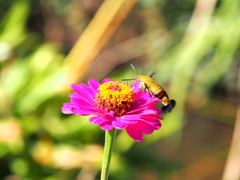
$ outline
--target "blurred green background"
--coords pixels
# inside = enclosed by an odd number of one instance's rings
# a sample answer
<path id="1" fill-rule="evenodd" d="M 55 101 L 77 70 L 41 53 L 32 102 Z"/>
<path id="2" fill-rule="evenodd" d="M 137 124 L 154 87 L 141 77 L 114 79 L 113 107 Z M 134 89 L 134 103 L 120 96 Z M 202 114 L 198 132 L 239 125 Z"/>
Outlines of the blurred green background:
<path id="1" fill-rule="evenodd" d="M 87 69 L 80 81 L 85 83 L 90 79 L 96 79 L 100 81 L 106 76 L 118 80 L 136 77 L 129 64 L 133 63 L 138 71 L 146 75 L 156 72 L 155 78 L 165 89 L 171 98 L 177 100 L 177 105 L 172 113 L 163 115 L 164 119 L 162 128 L 150 135 L 145 136 L 146 140 L 137 144 L 123 131 L 119 132 L 114 151 L 114 155 L 111 166 L 110 179 L 115 180 L 159 180 L 218 180 L 222 177 L 231 142 L 239 99 L 237 91 L 239 65 L 240 19 L 240 2 L 232 0 L 181 0 L 140 0 L 118 29 L 106 46 L 92 63 L 88 65 Z M 62 102 L 70 102 L 67 93 L 62 88 L 65 78 L 65 71 L 67 66 L 64 60 L 68 53 L 93 17 L 103 1 L 99 0 L 56 0 L 52 1 L 42 0 L 0 0 L 0 179 L 9 180 L 63 180 L 67 179 L 86 180 L 99 179 L 99 175 L 103 148 L 104 133 L 99 127 L 88 122 L 88 117 L 80 117 L 76 115 L 62 115 L 61 110 Z"/>

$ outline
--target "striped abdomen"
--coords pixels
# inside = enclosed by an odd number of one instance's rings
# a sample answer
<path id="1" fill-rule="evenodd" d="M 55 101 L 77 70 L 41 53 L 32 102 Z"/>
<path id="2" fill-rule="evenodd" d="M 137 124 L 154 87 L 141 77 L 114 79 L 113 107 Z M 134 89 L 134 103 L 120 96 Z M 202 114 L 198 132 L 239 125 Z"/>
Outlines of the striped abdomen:
<path id="1" fill-rule="evenodd" d="M 160 99 L 163 105 L 163 108 L 162 106 L 161 110 L 163 113 L 171 112 L 171 110 L 175 107 L 176 103 L 176 101 L 172 99 L 173 100 L 170 100 L 167 94 L 163 88 L 151 77 L 149 76 L 139 75 L 138 78 L 139 82 L 140 80 L 141 87 L 143 90 L 147 90 L 157 98 Z"/>
<path id="2" fill-rule="evenodd" d="M 163 90 L 161 91 L 156 94 L 154 94 L 155 97 L 161 100 L 162 104 L 165 105 L 169 104 L 170 102 L 169 98 L 165 90 Z"/>

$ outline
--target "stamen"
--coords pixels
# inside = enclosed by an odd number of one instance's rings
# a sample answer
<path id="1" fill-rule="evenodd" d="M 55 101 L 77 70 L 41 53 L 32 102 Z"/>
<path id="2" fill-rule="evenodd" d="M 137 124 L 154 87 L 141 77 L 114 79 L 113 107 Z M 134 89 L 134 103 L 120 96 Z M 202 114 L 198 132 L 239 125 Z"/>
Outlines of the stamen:
<path id="1" fill-rule="evenodd" d="M 100 85 L 100 87 L 98 89 L 99 91 L 95 98 L 98 104 L 98 108 L 100 108 L 105 110 L 108 112 L 114 112 L 115 117 L 116 116 L 120 116 L 124 114 L 131 109 L 134 99 L 134 94 L 135 94 L 132 90 L 130 86 L 129 86 L 124 83 L 119 82 L 115 81 L 110 81 Z"/>

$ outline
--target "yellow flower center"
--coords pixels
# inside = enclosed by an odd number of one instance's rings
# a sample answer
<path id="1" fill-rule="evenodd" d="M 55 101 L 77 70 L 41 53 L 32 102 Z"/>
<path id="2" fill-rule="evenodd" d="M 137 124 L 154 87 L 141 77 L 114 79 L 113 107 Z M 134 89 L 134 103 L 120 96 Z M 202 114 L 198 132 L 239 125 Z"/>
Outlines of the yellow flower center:
<path id="1" fill-rule="evenodd" d="M 134 93 L 131 88 L 131 87 L 123 83 L 115 81 L 109 81 L 100 85 L 98 89 L 99 91 L 96 96 L 95 99 L 96 100 L 98 104 L 98 108 L 100 108 L 105 110 L 108 112 L 113 112 L 115 116 L 120 116 L 124 114 L 131 109 L 134 99 Z"/>

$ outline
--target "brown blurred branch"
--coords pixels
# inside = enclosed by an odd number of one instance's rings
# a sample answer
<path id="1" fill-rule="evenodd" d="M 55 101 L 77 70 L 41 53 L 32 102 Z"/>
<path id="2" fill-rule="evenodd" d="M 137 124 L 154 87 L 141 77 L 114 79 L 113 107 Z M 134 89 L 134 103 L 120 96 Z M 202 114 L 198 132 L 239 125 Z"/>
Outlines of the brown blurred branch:
<path id="1" fill-rule="evenodd" d="M 173 78 L 170 94 L 182 94 L 183 100 L 187 94 L 187 89 L 189 85 L 190 80 L 197 66 L 201 59 L 196 57 L 200 57 L 202 53 L 203 54 L 205 49 L 200 47 L 204 46 L 202 45 L 206 46 L 206 43 L 204 43 L 204 37 L 208 29 L 217 1 L 218 0 L 197 0 L 195 8 L 189 24 L 186 32 L 183 38 L 182 43 L 177 51 L 178 63 L 174 64 L 175 71 L 174 76 L 182 78 Z M 178 107 L 183 106 L 184 101 L 178 101 Z M 188 67 L 187 72 L 182 70 Z M 184 87 L 180 90 L 179 87 Z"/>
<path id="2" fill-rule="evenodd" d="M 147 33 L 143 34 L 131 39 L 117 44 L 105 50 L 97 57 L 95 62 L 94 62 L 93 66 L 90 67 L 88 71 L 88 72 L 83 76 L 88 78 L 88 79 L 100 77 L 107 74 L 108 73 L 117 65 L 123 63 L 125 63 L 132 59 L 140 57 L 149 53 L 152 53 L 158 51 L 159 53 L 159 49 L 160 45 L 156 45 L 156 43 L 161 44 L 168 44 L 170 38 L 167 32 L 159 33 L 159 29 L 154 31 L 150 31 Z M 167 47 L 166 46 L 160 48 L 162 48 L 163 49 Z M 96 72 L 96 68 L 100 70 Z"/>
<path id="3" fill-rule="evenodd" d="M 235 180 L 240 179 L 240 103 L 238 100 L 238 106 L 236 120 L 233 135 L 232 141 L 228 157 L 225 168 L 223 176 L 223 180 Z M 240 94 L 239 95 L 240 90 L 240 72 L 239 70 L 238 79 L 238 97 Z"/>
<path id="4" fill-rule="evenodd" d="M 67 74 L 67 88 L 70 84 L 80 80 L 90 65 L 94 60 L 99 53 L 106 44 L 110 38 L 117 29 L 121 23 L 126 17 L 134 5 L 136 4 L 137 0 L 105 0 L 96 14 L 79 39 L 69 54 L 66 58 L 65 62 L 66 62 L 68 67 Z"/>
<path id="5" fill-rule="evenodd" d="M 195 8 L 189 24 L 184 38 L 185 41 L 194 39 L 193 37 L 197 35 L 199 36 L 200 32 L 201 32 L 204 34 L 208 27 L 217 2 L 217 0 L 197 0 Z"/>

